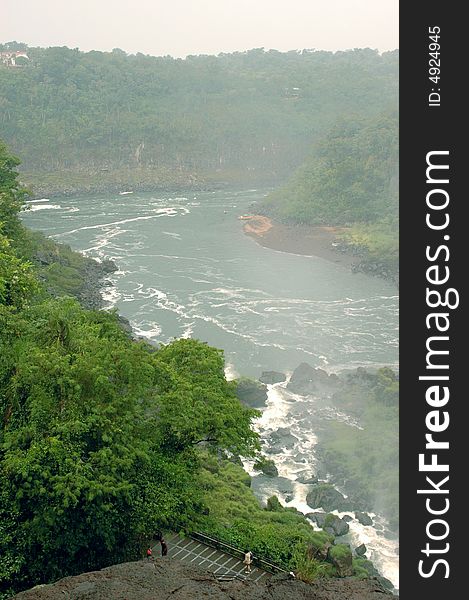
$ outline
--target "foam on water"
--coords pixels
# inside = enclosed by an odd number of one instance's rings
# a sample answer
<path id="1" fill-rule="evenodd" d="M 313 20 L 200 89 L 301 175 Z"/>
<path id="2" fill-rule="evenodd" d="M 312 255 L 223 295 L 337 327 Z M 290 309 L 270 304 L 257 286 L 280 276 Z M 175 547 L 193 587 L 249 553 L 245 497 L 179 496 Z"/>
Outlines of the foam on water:
<path id="1" fill-rule="evenodd" d="M 299 426 L 295 416 L 291 414 L 292 408 L 295 404 L 308 401 L 314 408 L 315 414 L 321 417 L 342 421 L 350 426 L 361 428 L 357 420 L 331 407 L 315 407 L 314 397 L 306 397 L 291 393 L 286 388 L 289 379 L 289 375 L 286 381 L 268 386 L 268 398 L 261 417 L 255 422 L 255 428 L 266 442 L 272 433 L 280 428 L 286 428 L 299 439 L 293 447 L 278 453 L 268 455 L 275 463 L 280 477 L 285 477 L 293 482 L 293 498 L 287 503 L 284 493 L 275 492 L 284 506 L 293 507 L 305 514 L 314 512 L 305 500 L 310 487 L 295 480 L 299 475 L 307 473 L 314 474 L 316 470 L 316 461 L 314 450 L 317 440 L 313 430 L 307 430 L 303 420 Z M 398 541 L 389 536 L 387 521 L 380 515 L 369 513 L 374 522 L 374 526 L 364 526 L 354 519 L 349 523 L 350 531 L 342 540 L 350 543 L 353 549 L 363 543 L 367 546 L 367 557 L 372 560 L 378 570 L 398 589 L 399 577 Z M 243 464 L 248 473 L 252 476 L 259 474 L 253 469 L 253 461 L 247 461 Z M 353 517 L 353 513 L 332 512 L 342 517 L 347 514 Z M 268 490 L 263 499 L 265 501 L 272 490 Z"/>
<path id="2" fill-rule="evenodd" d="M 101 292 L 103 299 L 105 303 L 105 309 L 108 310 L 112 309 L 122 297 L 122 294 L 117 290 L 115 286 L 110 286 L 103 288 Z"/>
<path id="3" fill-rule="evenodd" d="M 132 328 L 134 332 L 137 337 L 142 337 L 152 341 L 156 341 L 161 331 L 160 325 L 156 322 L 149 322 L 141 323 L 138 325 L 133 321 L 131 321 Z"/>
<path id="4" fill-rule="evenodd" d="M 31 205 L 28 209 L 28 211 L 33 212 L 43 210 L 58 210 L 62 209 L 62 205 L 50 204 L 33 204 L 35 205 Z"/>
<path id="5" fill-rule="evenodd" d="M 232 363 L 227 362 L 225 365 L 225 371 L 224 369 L 226 381 L 231 381 L 238 378 L 239 374 Z"/>

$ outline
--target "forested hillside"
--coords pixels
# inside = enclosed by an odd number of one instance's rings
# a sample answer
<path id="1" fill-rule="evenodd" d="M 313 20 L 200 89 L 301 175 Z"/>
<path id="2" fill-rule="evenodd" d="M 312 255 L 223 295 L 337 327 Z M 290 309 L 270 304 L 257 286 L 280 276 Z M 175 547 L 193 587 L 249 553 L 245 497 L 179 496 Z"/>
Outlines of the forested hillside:
<path id="1" fill-rule="evenodd" d="M 314 142 L 327 131 L 338 118 L 373 116 L 397 102 L 398 51 L 380 54 L 369 49 L 340 52 L 309 51 L 284 53 L 259 49 L 215 56 L 190 56 L 185 59 L 126 54 L 118 49 L 108 53 L 94 51 L 86 53 L 64 48 L 27 48 L 30 61 L 19 69 L 0 67 L 0 130 L 2 136 L 22 159 L 25 171 L 41 174 L 65 170 L 70 173 L 85 172 L 106 178 L 108 171 L 121 172 L 138 167 L 150 179 L 174 177 L 177 170 L 192 173 L 194 178 L 209 177 L 244 179 L 285 177 L 304 160 Z"/>
<path id="2" fill-rule="evenodd" d="M 363 266 L 380 269 L 395 279 L 398 267 L 398 118 L 396 112 L 387 112 L 378 116 L 357 120 L 341 120 L 315 145 L 310 156 L 291 178 L 287 184 L 270 194 L 259 209 L 283 221 L 294 224 L 344 226 L 343 241 L 364 256 Z"/>
<path id="3" fill-rule="evenodd" d="M 377 573 L 364 557 L 352 558 L 351 549 L 342 545 L 340 557 L 330 549 L 334 534 L 314 530 L 300 512 L 282 507 L 275 496 L 262 509 L 250 488 L 250 478 L 240 466 L 240 457 L 255 457 L 260 451 L 259 437 L 250 426 L 258 412 L 241 404 L 236 395 L 236 383 L 225 380 L 223 352 L 196 340 L 182 339 L 158 348 L 143 341 L 136 341 L 122 328 L 117 313 L 85 310 L 72 295 L 80 296 L 80 264 L 70 256 L 70 250 L 57 249 L 57 262 L 53 279 L 37 258 L 38 254 L 54 255 L 53 243 L 31 235 L 18 218 L 27 193 L 18 182 L 17 161 L 0 142 L 0 598 L 6 598 L 23 588 L 119 562 L 138 559 L 158 529 L 188 532 L 201 528 L 243 548 L 250 546 L 258 557 L 275 560 L 307 582 L 321 576 L 343 576 L 341 560 L 347 563 L 347 574 L 362 577 Z"/>

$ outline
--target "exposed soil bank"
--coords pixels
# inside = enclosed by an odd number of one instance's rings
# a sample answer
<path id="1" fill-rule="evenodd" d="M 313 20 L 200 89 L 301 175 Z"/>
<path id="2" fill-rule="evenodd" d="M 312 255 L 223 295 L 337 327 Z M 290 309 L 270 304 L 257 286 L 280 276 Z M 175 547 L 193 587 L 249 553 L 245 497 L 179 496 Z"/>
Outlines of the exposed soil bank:
<path id="1" fill-rule="evenodd" d="M 247 215 L 240 217 L 245 223 L 243 228 L 246 235 L 253 237 L 260 245 L 279 251 L 309 256 L 317 256 L 350 268 L 360 262 L 359 257 L 338 251 L 340 241 L 339 237 L 346 229 L 338 227 L 315 226 L 317 227 L 287 225 L 273 221 L 268 217 L 261 215 Z"/>

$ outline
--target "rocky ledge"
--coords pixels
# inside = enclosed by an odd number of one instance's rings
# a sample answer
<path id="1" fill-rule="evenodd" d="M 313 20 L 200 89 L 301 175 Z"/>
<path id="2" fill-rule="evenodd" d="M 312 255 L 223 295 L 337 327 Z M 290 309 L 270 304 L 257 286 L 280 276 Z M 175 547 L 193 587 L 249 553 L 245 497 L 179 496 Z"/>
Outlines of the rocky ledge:
<path id="1" fill-rule="evenodd" d="M 385 591 L 377 580 L 360 580 L 348 578 L 322 580 L 312 584 L 290 579 L 284 575 L 276 575 L 263 584 L 240 580 L 226 581 L 218 581 L 213 573 L 191 566 L 170 558 L 159 558 L 153 563 L 141 561 L 111 566 L 102 570 L 65 578 L 49 585 L 39 586 L 13 596 L 18 600 L 62 600 L 67 597 L 76 600 L 152 600 L 156 598 L 170 598 L 174 600 L 192 600 L 200 598 L 210 598 L 214 600 L 305 600 L 384 600 L 396 597 Z"/>

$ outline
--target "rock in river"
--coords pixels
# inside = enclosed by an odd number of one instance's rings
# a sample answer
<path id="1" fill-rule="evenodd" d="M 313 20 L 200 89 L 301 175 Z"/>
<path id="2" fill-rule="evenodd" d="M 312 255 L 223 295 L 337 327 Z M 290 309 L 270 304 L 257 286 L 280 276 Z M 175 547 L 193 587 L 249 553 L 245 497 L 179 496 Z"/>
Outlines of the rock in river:
<path id="1" fill-rule="evenodd" d="M 344 511 L 349 510 L 349 500 L 342 495 L 332 484 L 324 483 L 319 483 L 311 486 L 311 491 L 307 493 L 306 502 L 312 508 L 321 508 L 329 512 L 335 510 Z"/>
<path id="2" fill-rule="evenodd" d="M 247 378 L 241 378 L 237 380 L 237 387 L 236 392 L 237 396 L 242 403 L 252 408 L 263 408 L 267 399 L 267 386 L 261 382 Z"/>
<path id="3" fill-rule="evenodd" d="M 275 431 L 271 434 L 269 439 L 270 445 L 270 453 L 275 452 L 279 452 L 283 449 L 289 449 L 293 448 L 295 444 L 298 440 L 298 438 L 290 432 L 289 428 L 280 428 Z"/>
<path id="4" fill-rule="evenodd" d="M 369 526 L 373 525 L 373 521 L 371 517 L 366 513 L 362 512 L 355 512 L 355 517 L 359 522 L 361 524 L 365 526 Z"/>
<path id="5" fill-rule="evenodd" d="M 330 375 L 325 371 L 319 368 L 314 368 L 310 365 L 306 363 L 301 363 L 294 371 L 288 384 L 287 389 L 295 393 L 303 395 L 314 394 L 319 392 L 326 393 L 331 393 L 341 387 L 341 383 L 337 375 L 333 374 Z"/>
<path id="6" fill-rule="evenodd" d="M 259 379 L 262 383 L 267 384 L 273 384 L 285 381 L 286 379 L 286 375 L 282 373 L 275 371 L 264 371 Z"/>

